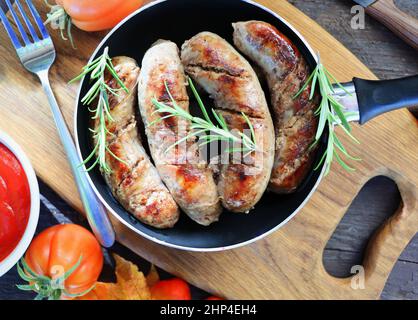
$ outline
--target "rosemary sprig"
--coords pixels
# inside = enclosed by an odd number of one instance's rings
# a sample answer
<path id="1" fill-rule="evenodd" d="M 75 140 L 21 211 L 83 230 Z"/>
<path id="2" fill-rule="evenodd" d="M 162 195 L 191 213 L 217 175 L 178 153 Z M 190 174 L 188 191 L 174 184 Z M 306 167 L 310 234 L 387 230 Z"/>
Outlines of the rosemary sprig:
<path id="1" fill-rule="evenodd" d="M 93 138 L 96 142 L 92 152 L 79 166 L 84 166 L 97 154 L 97 158 L 91 166 L 86 169 L 88 171 L 92 170 L 98 163 L 103 172 L 110 173 L 111 169 L 106 162 L 106 152 L 121 162 L 125 162 L 109 150 L 107 137 L 112 134 L 107 128 L 107 123 L 114 121 L 110 113 L 109 94 L 117 96 L 119 91 L 124 90 L 127 94 L 129 91 L 117 74 L 112 63 L 111 59 L 108 54 L 108 47 L 106 47 L 102 55 L 84 67 L 79 75 L 68 83 L 72 83 L 90 74 L 90 80 L 94 81 L 89 90 L 81 100 L 84 105 L 88 105 L 97 100 L 96 106 L 88 109 L 92 114 L 92 120 L 99 122 L 95 129 L 88 129 L 93 133 Z M 106 84 L 105 75 L 106 70 L 110 73 L 120 86 L 118 89 L 113 89 Z"/>
<path id="2" fill-rule="evenodd" d="M 193 116 L 188 112 L 178 106 L 169 89 L 166 82 L 164 84 L 171 101 L 171 105 L 164 104 L 155 98 L 151 99 L 156 109 L 153 114 L 157 113 L 166 114 L 166 115 L 150 123 L 149 127 L 167 118 L 176 117 L 182 118 L 190 121 L 192 132 L 169 147 L 167 151 L 195 136 L 199 136 L 199 147 L 209 144 L 215 141 L 225 141 L 241 146 L 227 148 L 225 151 L 229 153 L 236 152 L 243 152 L 245 157 L 252 152 L 257 150 L 254 128 L 246 114 L 242 112 L 242 115 L 246 122 L 252 135 L 248 136 L 242 132 L 235 134 L 230 131 L 226 122 L 221 113 L 216 112 L 214 109 L 211 109 L 212 114 L 216 121 L 215 124 L 211 119 L 208 112 L 201 99 L 191 79 L 189 78 L 190 87 L 194 95 L 203 114 L 203 118 Z"/>
<path id="3" fill-rule="evenodd" d="M 319 117 L 318 127 L 315 138 L 315 141 L 312 146 L 313 147 L 318 143 L 327 125 L 329 133 L 326 149 L 315 169 L 316 171 L 325 161 L 325 174 L 328 174 L 334 158 L 346 171 L 354 171 L 355 169 L 351 167 L 344 161 L 344 157 L 351 160 L 359 161 L 361 159 L 353 157 L 349 154 L 338 137 L 335 132 L 335 125 L 340 126 L 343 130 L 355 143 L 360 143 L 351 133 L 351 127 L 347 120 L 350 113 L 344 111 L 344 106 L 333 97 L 334 90 L 331 81 L 333 81 L 348 94 L 350 94 L 335 78 L 324 66 L 318 57 L 318 64 L 304 85 L 294 97 L 297 98 L 308 86 L 311 82 L 311 89 L 309 99 L 312 100 L 314 96 L 317 85 L 320 91 L 321 99 L 320 104 L 314 114 Z"/>

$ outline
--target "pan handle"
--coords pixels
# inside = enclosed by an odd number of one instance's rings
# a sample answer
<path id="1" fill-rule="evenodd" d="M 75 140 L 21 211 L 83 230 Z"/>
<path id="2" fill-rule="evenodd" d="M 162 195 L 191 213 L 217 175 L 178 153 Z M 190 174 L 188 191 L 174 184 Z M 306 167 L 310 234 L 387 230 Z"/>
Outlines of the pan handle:
<path id="1" fill-rule="evenodd" d="M 359 123 L 363 124 L 381 114 L 394 110 L 418 105 L 418 75 L 398 79 L 378 81 L 355 78 L 353 80 L 358 103 L 359 115 Z"/>

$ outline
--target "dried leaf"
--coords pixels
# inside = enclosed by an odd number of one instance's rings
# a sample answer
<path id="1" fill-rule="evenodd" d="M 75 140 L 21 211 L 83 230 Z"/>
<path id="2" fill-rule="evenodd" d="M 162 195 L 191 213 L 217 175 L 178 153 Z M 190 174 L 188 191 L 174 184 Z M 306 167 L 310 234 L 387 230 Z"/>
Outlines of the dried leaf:
<path id="1" fill-rule="evenodd" d="M 151 298 L 150 291 L 145 277 L 143 273 L 139 271 L 137 266 L 117 255 L 114 255 L 116 262 L 116 271 L 117 283 L 124 295 L 124 300 L 147 300 Z"/>
<path id="2" fill-rule="evenodd" d="M 98 282 L 93 290 L 86 295 L 78 299 L 83 300 L 147 300 L 152 299 L 147 281 L 143 273 L 139 271 L 137 266 L 130 262 L 115 254 L 114 257 L 116 261 L 116 273 L 117 283 L 106 283 Z"/>
<path id="3" fill-rule="evenodd" d="M 121 292 L 117 290 L 117 285 L 118 284 L 97 282 L 95 288 L 88 293 L 88 294 L 81 297 L 77 298 L 77 300 L 120 300 L 123 298 Z"/>

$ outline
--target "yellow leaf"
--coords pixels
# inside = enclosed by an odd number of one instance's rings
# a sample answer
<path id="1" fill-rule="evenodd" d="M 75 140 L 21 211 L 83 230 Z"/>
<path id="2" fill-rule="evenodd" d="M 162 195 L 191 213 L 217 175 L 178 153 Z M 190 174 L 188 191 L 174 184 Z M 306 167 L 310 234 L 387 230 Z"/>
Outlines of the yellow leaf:
<path id="1" fill-rule="evenodd" d="M 107 283 L 97 282 L 94 289 L 92 290 L 87 294 L 81 297 L 77 298 L 77 300 L 118 300 L 122 299 L 122 295 L 121 294 L 117 289 L 117 284 L 111 283 Z"/>
<path id="2" fill-rule="evenodd" d="M 120 285 L 120 288 L 124 295 L 124 300 L 149 300 L 151 297 L 150 291 L 145 277 L 143 273 L 139 271 L 137 266 L 117 255 L 114 255 L 116 262 L 116 270 L 117 284 Z"/>
<path id="3" fill-rule="evenodd" d="M 116 263 L 116 273 L 117 283 L 107 283 L 97 282 L 95 288 L 86 295 L 78 299 L 83 300 L 147 300 L 152 299 L 147 281 L 143 273 L 139 271 L 137 266 L 130 262 L 115 254 L 114 256 Z"/>

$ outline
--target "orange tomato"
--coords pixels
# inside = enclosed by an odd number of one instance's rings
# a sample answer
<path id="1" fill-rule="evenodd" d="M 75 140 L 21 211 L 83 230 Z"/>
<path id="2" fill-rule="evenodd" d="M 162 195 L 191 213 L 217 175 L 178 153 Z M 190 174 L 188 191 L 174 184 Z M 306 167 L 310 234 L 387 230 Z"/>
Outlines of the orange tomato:
<path id="1" fill-rule="evenodd" d="M 112 28 L 113 27 L 127 16 L 142 6 L 145 0 L 67 0 L 56 0 L 57 4 L 63 7 L 66 12 L 71 18 L 72 24 L 85 31 L 98 31 Z"/>
<path id="2" fill-rule="evenodd" d="M 154 286 L 152 286 L 150 290 L 152 299 L 157 300 L 191 300 L 191 294 L 189 285 L 183 280 L 178 278 L 174 278 L 174 279 L 158 281 Z"/>
<path id="3" fill-rule="evenodd" d="M 72 268 L 78 264 L 78 266 L 62 283 L 63 287 L 60 292 L 59 298 L 68 298 L 74 295 L 78 295 L 92 288 L 96 282 L 101 272 L 103 264 L 103 256 L 100 245 L 92 233 L 80 226 L 73 224 L 65 224 L 51 227 L 45 230 L 36 237 L 31 244 L 28 249 L 25 256 L 25 261 L 27 265 L 36 275 L 49 277 L 52 280 L 61 277 Z M 31 275 L 26 269 L 26 274 Z"/>

